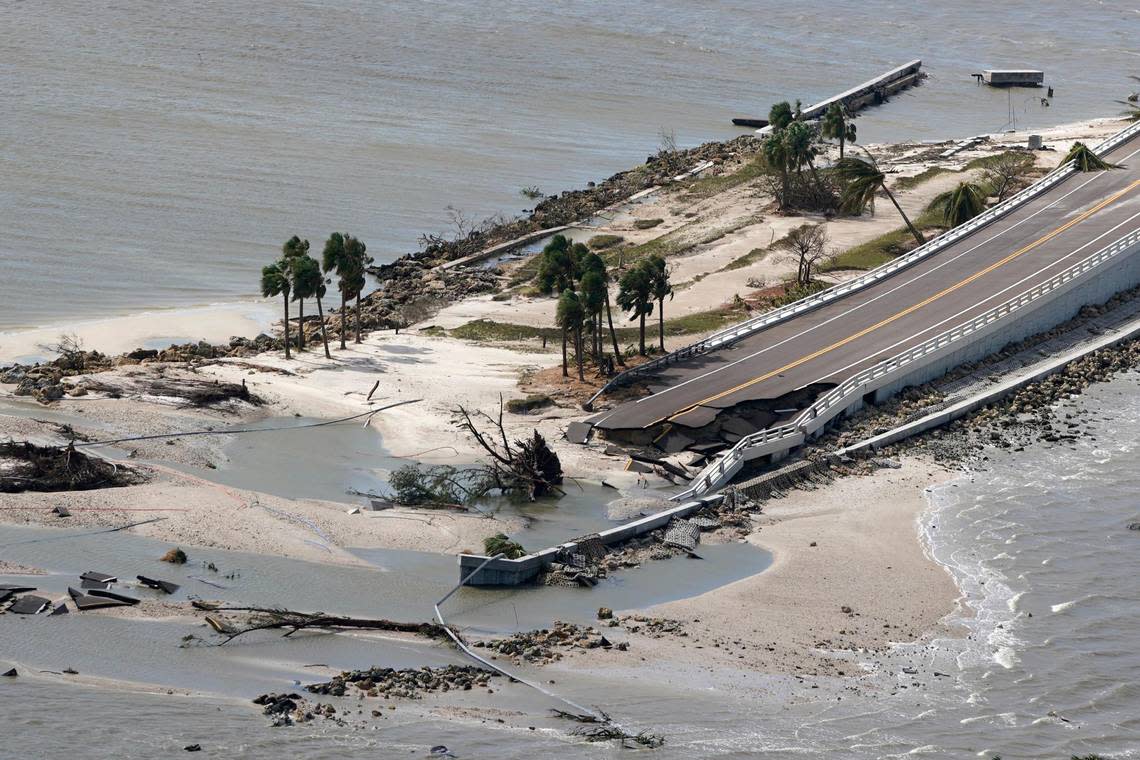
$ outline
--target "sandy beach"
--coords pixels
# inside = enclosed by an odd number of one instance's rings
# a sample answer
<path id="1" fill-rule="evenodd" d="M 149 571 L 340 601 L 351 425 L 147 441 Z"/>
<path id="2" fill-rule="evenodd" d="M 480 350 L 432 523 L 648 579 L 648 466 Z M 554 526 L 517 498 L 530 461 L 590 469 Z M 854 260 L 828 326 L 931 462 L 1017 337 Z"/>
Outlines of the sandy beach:
<path id="1" fill-rule="evenodd" d="M 326 360 L 315 345 L 288 361 L 278 353 L 198 362 L 189 373 L 192 379 L 244 385 L 265 404 L 196 409 L 144 394 L 67 396 L 52 408 L 58 415 L 41 421 L 33 411 L 3 418 L 8 437 L 59 443 L 69 431 L 96 440 L 214 429 L 296 416 L 325 419 L 350 417 L 389 406 L 368 419 L 389 456 L 429 464 L 468 464 L 483 453 L 455 424 L 458 406 L 497 416 L 500 402 L 541 391 L 552 401 L 532 414 L 505 414 L 504 435 L 517 439 L 538 430 L 557 452 L 568 480 L 604 481 L 625 496 L 666 496 L 672 486 L 662 476 L 629 472 L 627 457 L 596 438 L 585 445 L 570 444 L 564 434 L 568 423 L 583 417 L 574 385 L 550 370 L 561 361 L 557 346 L 532 338 L 514 341 L 465 340 L 446 333 L 478 318 L 526 326 L 550 326 L 554 300 L 515 294 L 505 300 L 482 296 L 461 299 L 408 331 L 377 330 Z M 682 621 L 686 636 L 633 637 L 643 655 L 637 666 L 643 678 L 669 682 L 677 668 L 712 674 L 740 670 L 804 677 L 856 677 L 893 656 L 891 645 L 956 634 L 943 626 L 961 594 L 946 570 L 929 556 L 919 538 L 918 523 L 927 508 L 926 490 L 950 474 L 924 458 L 904 457 L 901 469 L 885 469 L 764 502 L 744 540 L 774 557 L 768 570 L 693 597 L 626 611 Z M 279 496 L 211 481 L 209 470 L 225 463 L 228 435 L 199 436 L 116 443 L 123 463 L 145 472 L 147 482 L 122 488 L 0 495 L 0 520 L 10 524 L 59 525 L 52 508 L 70 508 L 69 527 L 110 527 L 161 516 L 131 532 L 186 548 L 209 547 L 340 565 L 366 565 L 350 548 L 404 549 L 449 555 L 482 549 L 483 539 L 496 533 L 515 534 L 526 526 L 518 519 L 407 508 L 358 512 L 342 501 Z M 837 252 L 898 228 L 899 219 L 891 213 L 841 220 L 760 213 L 765 203 L 747 183 L 704 199 L 683 188 L 668 188 L 583 234 L 619 234 L 636 244 L 686 227 L 686 234 L 710 239 L 688 249 L 673 262 L 678 291 L 669 315 L 695 314 L 787 277 L 794 265 L 770 252 L 732 269 L 729 265 L 805 222 L 823 223 Z M 257 313 L 243 308 L 176 315 L 156 314 L 76 326 L 86 348 L 115 353 L 167 334 L 206 340 L 263 329 Z M 965 168 L 970 160 L 1024 141 L 1025 135 L 1011 134 L 938 162 L 927 145 L 875 146 L 898 179 L 920 175 L 937 165 L 946 171 L 897 191 L 903 208 L 916 215 L 937 195 L 976 172 Z M 1044 133 L 1051 150 L 1038 157 L 1041 168 L 1051 167 L 1075 139 L 1094 140 L 1118 129 L 1118 122 L 1100 120 Z M 592 650 L 572 654 L 550 670 L 630 666 L 621 652 Z M 95 375 L 103 381 L 145 382 L 161 363 L 129 363 Z M 3 340 L 4 356 L 26 355 L 48 337 L 42 329 Z M 184 609 L 152 607 L 137 612 L 143 618 L 180 617 Z M 670 348 L 693 341 L 699 333 L 670 337 Z M 651 231 L 636 228 L 635 220 L 663 218 Z M 83 384 L 79 376 L 64 379 L 65 390 Z M 853 273 L 838 270 L 828 276 L 839 280 Z M 385 476 L 380 463 L 363 463 Z"/>

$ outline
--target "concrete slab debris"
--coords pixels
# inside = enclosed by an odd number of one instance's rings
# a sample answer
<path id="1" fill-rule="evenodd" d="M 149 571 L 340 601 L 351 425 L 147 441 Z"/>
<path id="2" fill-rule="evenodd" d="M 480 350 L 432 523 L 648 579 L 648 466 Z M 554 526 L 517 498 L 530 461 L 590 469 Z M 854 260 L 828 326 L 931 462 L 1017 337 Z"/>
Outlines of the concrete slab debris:
<path id="1" fill-rule="evenodd" d="M 24 593 L 36 590 L 36 587 L 31 587 L 12 584 L 0 584 L 0 594 L 7 592 L 7 593 L 14 594 Z"/>
<path id="2" fill-rule="evenodd" d="M 84 611 L 103 608 L 121 606 L 129 606 L 128 603 L 109 598 L 103 598 L 87 595 L 72 587 L 68 587 L 68 592 L 79 611 Z"/>
<path id="3" fill-rule="evenodd" d="M 678 453 L 684 450 L 689 446 L 695 443 L 694 439 L 678 431 L 674 430 L 668 433 L 656 442 L 657 447 L 667 454 L 673 454 Z"/>
<path id="4" fill-rule="evenodd" d="M 727 417 L 721 424 L 722 431 L 736 434 L 742 436 L 746 436 L 756 431 L 756 428 L 748 422 L 737 417 Z"/>
<path id="5" fill-rule="evenodd" d="M 18 599 L 9 607 L 8 611 L 15 614 L 34 615 L 41 613 L 51 604 L 50 600 L 45 598 L 33 595 L 26 595 Z"/>
<path id="6" fill-rule="evenodd" d="M 163 591 L 167 594 L 174 594 L 181 586 L 172 582 L 156 579 L 138 575 L 137 578 L 140 583 L 150 588 Z"/>
<path id="7" fill-rule="evenodd" d="M 565 436 L 569 442 L 583 445 L 587 443 L 593 428 L 592 424 L 586 422 L 574 421 L 569 424 L 566 431 Z"/>
<path id="8" fill-rule="evenodd" d="M 18 675 L 17 669 L 13 668 L 0 675 L 4 677 L 17 677 Z"/>
<path id="9" fill-rule="evenodd" d="M 50 616 L 56 616 L 60 615 L 69 614 L 69 610 L 65 602 L 59 602 L 54 608 L 50 614 Z"/>
<path id="10" fill-rule="evenodd" d="M 93 571 L 88 571 L 79 576 L 81 580 L 104 584 L 117 582 L 118 578 L 115 576 Z"/>
<path id="11" fill-rule="evenodd" d="M 127 605 L 135 605 L 139 603 L 139 599 L 103 589 L 94 589 L 90 591 L 90 596 L 109 599 L 117 601 Z"/>
<path id="12" fill-rule="evenodd" d="M 654 471 L 652 466 L 635 460 L 631 458 L 626 465 L 625 470 L 645 474 L 652 474 Z"/>

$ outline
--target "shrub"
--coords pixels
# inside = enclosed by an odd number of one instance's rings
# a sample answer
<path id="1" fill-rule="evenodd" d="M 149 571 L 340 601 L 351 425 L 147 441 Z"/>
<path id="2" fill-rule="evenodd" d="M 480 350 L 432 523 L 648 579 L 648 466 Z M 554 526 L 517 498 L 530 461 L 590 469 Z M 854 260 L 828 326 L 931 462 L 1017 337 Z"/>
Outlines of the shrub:
<path id="1" fill-rule="evenodd" d="M 167 562 L 173 564 L 184 564 L 187 562 L 188 558 L 185 552 L 179 548 L 173 548 L 163 555 L 161 561 Z"/>
<path id="2" fill-rule="evenodd" d="M 602 234 L 591 237 L 587 242 L 589 247 L 596 250 L 601 250 L 614 247 L 624 241 L 623 236 L 612 234 Z"/>
<path id="3" fill-rule="evenodd" d="M 506 559 L 517 559 L 526 555 L 525 549 L 518 543 L 512 540 L 503 533 L 498 533 L 493 536 L 487 537 L 484 541 L 484 551 L 487 556 L 492 556 L 502 553 Z"/>
<path id="4" fill-rule="evenodd" d="M 516 414 L 525 414 L 552 405 L 554 402 L 550 397 L 544 394 L 534 394 L 522 399 L 512 399 L 507 401 L 506 407 L 509 412 Z"/>
<path id="5" fill-rule="evenodd" d="M 639 219 L 634 222 L 634 227 L 639 230 L 649 229 L 657 226 L 663 223 L 665 221 L 660 218 L 656 218 L 652 219 Z"/>

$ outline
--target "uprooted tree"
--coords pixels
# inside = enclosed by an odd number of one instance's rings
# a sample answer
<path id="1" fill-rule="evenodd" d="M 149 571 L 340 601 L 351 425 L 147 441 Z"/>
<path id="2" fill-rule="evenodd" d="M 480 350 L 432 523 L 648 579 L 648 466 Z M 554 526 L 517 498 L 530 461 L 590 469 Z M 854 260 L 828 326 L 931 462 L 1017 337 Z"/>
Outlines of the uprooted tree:
<path id="1" fill-rule="evenodd" d="M 457 425 L 471 436 L 491 459 L 482 469 L 492 488 L 507 494 L 525 494 L 530 501 L 551 494 L 562 495 L 563 472 L 559 458 L 536 429 L 530 437 L 513 441 L 509 440 L 503 424 L 504 403 L 501 397 L 497 419 L 482 411 L 471 412 L 461 405 L 457 407 Z M 490 433 L 481 430 L 476 421 L 481 418 L 495 430 Z"/>

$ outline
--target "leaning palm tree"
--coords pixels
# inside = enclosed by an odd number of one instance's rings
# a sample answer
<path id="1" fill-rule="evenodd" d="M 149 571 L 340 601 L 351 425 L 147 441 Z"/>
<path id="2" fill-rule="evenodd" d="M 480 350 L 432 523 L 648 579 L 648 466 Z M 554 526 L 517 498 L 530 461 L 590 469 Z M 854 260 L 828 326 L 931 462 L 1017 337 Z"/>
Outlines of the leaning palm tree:
<path id="1" fill-rule="evenodd" d="M 326 357 L 332 359 L 328 347 L 327 333 L 325 325 L 321 300 L 325 293 L 325 279 L 317 261 L 306 254 L 291 259 L 294 296 L 300 302 L 304 298 L 316 298 L 321 333 Z M 303 335 L 304 325 L 302 321 L 300 329 Z"/>
<path id="2" fill-rule="evenodd" d="M 1110 163 L 1101 158 L 1091 149 L 1080 141 L 1074 143 L 1072 147 L 1061 163 L 1063 165 L 1074 160 L 1077 169 L 1082 172 L 1102 171 L 1120 168 L 1119 165 Z"/>
<path id="3" fill-rule="evenodd" d="M 365 284 L 365 268 L 371 259 L 366 256 L 364 243 L 351 236 L 333 232 L 324 246 L 322 258 L 322 268 L 325 273 L 335 272 L 337 276 L 337 284 L 341 297 L 340 322 L 340 344 L 342 350 L 346 348 L 348 302 L 353 298 L 357 298 L 356 319 L 356 342 L 360 344 L 360 294 Z"/>
<path id="4" fill-rule="evenodd" d="M 907 216 L 887 186 L 885 175 L 875 164 L 856 157 L 846 157 L 835 164 L 834 171 L 845 184 L 841 197 L 841 209 L 847 213 L 860 214 L 871 203 L 879 189 L 884 192 L 901 215 L 907 227 L 920 245 L 926 242 L 924 238 Z"/>
<path id="5" fill-rule="evenodd" d="M 291 359 L 289 321 L 289 305 L 291 286 L 290 262 L 286 259 L 282 259 L 270 265 L 263 267 L 261 275 L 261 292 L 264 297 L 274 297 L 282 294 L 284 305 L 284 342 L 286 359 Z"/>
<path id="6" fill-rule="evenodd" d="M 953 228 L 970 220 L 982 213 L 985 209 L 986 192 L 976 183 L 962 182 L 954 189 L 940 194 L 930 203 L 929 208 L 941 212 L 947 227 Z"/>
<path id="7" fill-rule="evenodd" d="M 295 235 L 284 243 L 282 250 L 284 259 L 296 264 L 300 257 L 307 258 L 310 245 L 308 240 L 303 240 Z M 302 294 L 296 284 L 296 273 L 291 270 L 290 274 L 294 284 L 293 289 L 294 297 L 298 302 L 298 318 L 299 322 L 298 337 L 298 349 L 303 350 L 305 346 L 304 333 L 304 298 L 310 296 Z"/>

